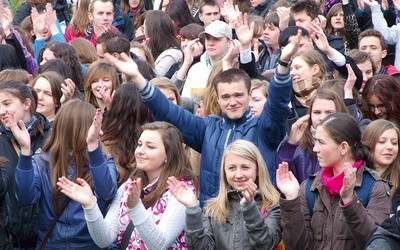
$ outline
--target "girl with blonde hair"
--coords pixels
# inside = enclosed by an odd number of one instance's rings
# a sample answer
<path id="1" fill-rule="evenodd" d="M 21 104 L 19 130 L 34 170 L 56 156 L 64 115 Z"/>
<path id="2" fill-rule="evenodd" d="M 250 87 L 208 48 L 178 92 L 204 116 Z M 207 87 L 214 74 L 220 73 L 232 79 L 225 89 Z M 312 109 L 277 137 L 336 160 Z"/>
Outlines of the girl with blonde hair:
<path id="1" fill-rule="evenodd" d="M 205 207 L 205 220 L 202 220 L 202 212 L 195 195 L 185 183 L 178 181 L 174 176 L 168 179 L 170 190 L 177 200 L 186 206 L 186 240 L 190 249 L 235 249 L 239 244 L 241 249 L 252 249 L 260 247 L 264 249 L 274 249 L 281 240 L 281 234 L 279 204 L 279 194 L 272 184 L 270 180 L 266 165 L 257 147 L 250 142 L 243 140 L 237 140 L 226 148 L 222 157 L 219 194 L 215 197 L 207 201 Z M 241 232 L 237 235 L 237 229 Z"/>

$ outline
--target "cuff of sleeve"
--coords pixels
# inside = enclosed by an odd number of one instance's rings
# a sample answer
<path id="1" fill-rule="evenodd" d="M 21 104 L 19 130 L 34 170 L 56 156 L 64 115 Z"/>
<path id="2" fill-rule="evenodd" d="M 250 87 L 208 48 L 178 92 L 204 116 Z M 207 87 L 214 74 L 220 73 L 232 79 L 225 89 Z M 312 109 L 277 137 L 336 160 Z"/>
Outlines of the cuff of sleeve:
<path id="1" fill-rule="evenodd" d="M 95 202 L 93 206 L 89 208 L 84 208 L 82 205 L 83 211 L 84 209 L 85 217 L 86 221 L 91 222 L 95 221 L 101 216 L 102 216 L 101 212 L 97 204 L 97 199 L 95 196 Z"/>
<path id="2" fill-rule="evenodd" d="M 332 61 L 335 65 L 339 66 L 339 67 L 344 65 L 346 64 L 346 60 L 345 56 L 336 50 L 335 49 L 335 53 L 333 57 L 331 58 L 330 59 L 328 55 L 328 59 Z"/>
<path id="3" fill-rule="evenodd" d="M 384 10 L 382 7 L 381 10 L 384 16 L 386 16 L 390 14 L 390 9 Z"/>
<path id="4" fill-rule="evenodd" d="M 200 207 L 199 205 L 199 201 L 197 200 L 196 204 L 193 206 L 187 206 L 186 208 L 186 212 L 189 214 L 195 214 Z"/>
<path id="5" fill-rule="evenodd" d="M 348 98 L 344 99 L 344 100 L 346 107 L 353 105 L 356 103 L 354 99 Z"/>
<path id="6" fill-rule="evenodd" d="M 361 202 L 357 202 L 358 200 L 358 198 L 354 191 L 353 192 L 353 197 L 351 201 L 345 204 L 344 204 L 342 199 L 340 199 L 340 203 L 339 201 L 340 207 L 344 208 L 348 208 L 355 205 L 356 203 L 359 204 L 361 203 L 362 204 Z"/>
<path id="7" fill-rule="evenodd" d="M 242 64 L 246 64 L 252 61 L 251 48 L 248 49 L 244 51 L 240 51 L 240 61 Z"/>
<path id="8" fill-rule="evenodd" d="M 261 216 L 255 201 L 253 200 L 252 202 L 246 205 L 242 205 L 241 208 L 242 208 L 244 221 L 249 224 L 253 224 L 258 221 L 260 220 Z"/>
<path id="9" fill-rule="evenodd" d="M 351 6 L 349 3 L 347 4 L 344 5 L 344 3 L 342 6 L 344 14 L 344 16 L 347 16 L 353 14 L 353 12 L 351 8 Z"/>
<path id="10" fill-rule="evenodd" d="M 147 81 L 145 87 L 142 89 L 138 89 L 138 92 L 142 98 L 143 99 L 149 99 L 154 93 L 154 89 L 155 87 L 148 82 L 150 81 Z"/>
<path id="11" fill-rule="evenodd" d="M 102 152 L 100 147 L 97 147 L 96 149 L 92 151 L 88 151 L 88 154 L 90 163 L 90 167 L 97 167 L 103 164 L 105 160 Z"/>
<path id="12" fill-rule="evenodd" d="M 290 77 L 290 71 L 288 70 L 287 72 L 283 73 L 278 72 L 278 67 L 276 67 L 275 70 L 275 76 L 274 74 L 275 79 L 278 84 L 283 84 L 287 83 L 287 79 L 291 78 Z"/>
<path id="13" fill-rule="evenodd" d="M 31 151 L 29 155 L 26 155 L 20 154 L 18 165 L 18 168 L 22 170 L 31 170 L 32 168 L 32 158 L 33 152 Z"/>
<path id="14" fill-rule="evenodd" d="M 132 222 L 134 225 L 138 225 L 142 224 L 148 219 L 149 215 L 142 203 L 141 199 L 139 203 L 136 207 L 135 207 L 131 209 L 128 211 L 131 217 Z"/>
<path id="15" fill-rule="evenodd" d="M 356 12 L 358 16 L 360 16 L 361 17 L 365 15 L 365 12 L 362 10 L 358 8 L 357 8 Z"/>
<path id="16" fill-rule="evenodd" d="M 187 229 L 194 230 L 203 228 L 202 227 L 202 220 L 203 220 L 202 216 L 202 212 L 198 201 L 197 204 L 195 206 L 191 207 L 186 207 L 186 219 Z"/>

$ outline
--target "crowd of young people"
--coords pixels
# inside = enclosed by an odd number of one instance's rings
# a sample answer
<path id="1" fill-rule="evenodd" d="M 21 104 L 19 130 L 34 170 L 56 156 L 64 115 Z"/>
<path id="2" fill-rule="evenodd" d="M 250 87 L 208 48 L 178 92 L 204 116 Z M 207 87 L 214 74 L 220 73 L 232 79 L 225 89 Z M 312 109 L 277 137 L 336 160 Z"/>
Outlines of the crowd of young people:
<path id="1" fill-rule="evenodd" d="M 254 0 L 249 1 L 227 0 L 161 0 L 27 0 L 13 14 L 7 0 L 0 0 L 0 175 L 0 249 L 297 249 L 400 249 L 400 158 L 399 154 L 400 118 L 400 74 L 397 41 L 400 33 L 399 0 L 318 1 Z"/>

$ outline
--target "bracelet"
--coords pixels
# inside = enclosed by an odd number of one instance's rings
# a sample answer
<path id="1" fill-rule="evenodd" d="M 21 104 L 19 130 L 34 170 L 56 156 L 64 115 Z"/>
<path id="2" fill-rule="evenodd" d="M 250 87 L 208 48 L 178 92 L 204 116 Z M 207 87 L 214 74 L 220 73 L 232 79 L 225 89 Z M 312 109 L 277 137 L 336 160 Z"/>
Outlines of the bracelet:
<path id="1" fill-rule="evenodd" d="M 290 61 L 286 62 L 284 62 L 279 59 L 278 64 L 282 66 L 287 68 L 288 66 L 289 68 Z"/>

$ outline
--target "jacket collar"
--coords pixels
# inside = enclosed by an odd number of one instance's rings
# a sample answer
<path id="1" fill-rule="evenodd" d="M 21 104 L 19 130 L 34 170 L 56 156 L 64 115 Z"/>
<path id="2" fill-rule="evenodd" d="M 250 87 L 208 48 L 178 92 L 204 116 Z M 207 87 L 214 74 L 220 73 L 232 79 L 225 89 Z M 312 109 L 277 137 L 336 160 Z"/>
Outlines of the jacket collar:
<path id="1" fill-rule="evenodd" d="M 366 171 L 370 172 L 376 180 L 377 177 L 375 173 L 365 166 L 365 161 L 361 167 L 357 169 L 356 176 L 356 180 L 355 187 L 361 187 L 362 181 L 363 172 Z M 322 168 L 321 170 L 314 174 L 309 176 L 309 179 L 314 179 L 313 183 L 310 189 L 311 191 L 315 191 L 317 189 L 320 191 L 323 187 L 322 181 L 321 178 L 321 174 Z"/>
<path id="2" fill-rule="evenodd" d="M 242 116 L 241 118 L 233 120 L 228 117 L 225 113 L 222 113 L 223 121 L 225 123 L 226 123 L 237 126 L 247 121 L 248 120 L 253 119 L 254 117 L 251 113 L 250 108 L 248 108 Z"/>

